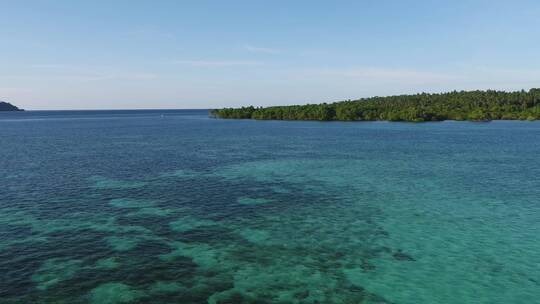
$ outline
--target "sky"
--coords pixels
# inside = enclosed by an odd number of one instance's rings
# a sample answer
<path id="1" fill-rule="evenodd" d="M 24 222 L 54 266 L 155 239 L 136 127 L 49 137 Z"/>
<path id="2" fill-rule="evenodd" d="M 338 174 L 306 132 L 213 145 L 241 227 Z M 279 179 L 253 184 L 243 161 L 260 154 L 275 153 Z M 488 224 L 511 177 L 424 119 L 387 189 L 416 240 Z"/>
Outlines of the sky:
<path id="1" fill-rule="evenodd" d="M 250 105 L 261 106 L 328 102 L 372 96 L 479 89 L 518 90 L 540 87 L 540 1 L 458 0 L 358 1 L 179 1 L 61 1 L 0 0 L 0 99 L 29 110 L 84 109 L 214 108 Z"/>

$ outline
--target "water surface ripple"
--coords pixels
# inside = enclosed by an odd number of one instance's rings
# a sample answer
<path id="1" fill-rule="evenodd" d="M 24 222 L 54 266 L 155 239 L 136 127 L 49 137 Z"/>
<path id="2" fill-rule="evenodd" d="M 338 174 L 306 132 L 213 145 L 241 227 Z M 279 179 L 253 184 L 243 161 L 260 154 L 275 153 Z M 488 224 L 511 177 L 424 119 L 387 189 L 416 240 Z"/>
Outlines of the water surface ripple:
<path id="1" fill-rule="evenodd" d="M 0 303 L 397 303 L 537 303 L 540 296 L 540 123 L 499 121 L 490 123 L 450 122 L 416 124 L 375 122 L 307 122 L 224 120 L 208 119 L 206 111 L 75 111 L 0 113 Z"/>

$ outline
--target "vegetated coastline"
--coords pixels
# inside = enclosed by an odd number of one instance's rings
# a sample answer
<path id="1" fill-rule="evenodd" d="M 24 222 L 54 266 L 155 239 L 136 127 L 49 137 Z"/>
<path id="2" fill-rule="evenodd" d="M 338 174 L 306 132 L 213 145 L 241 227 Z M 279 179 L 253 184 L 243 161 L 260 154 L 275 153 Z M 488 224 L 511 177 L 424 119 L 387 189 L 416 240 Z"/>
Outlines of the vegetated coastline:
<path id="1" fill-rule="evenodd" d="M 0 101 L 0 111 L 25 111 L 21 109 L 7 102 L 4 102 Z"/>
<path id="2" fill-rule="evenodd" d="M 374 97 L 330 103 L 284 106 L 228 108 L 210 110 L 211 116 L 218 118 L 237 119 L 282 120 L 352 121 L 401 121 L 418 122 L 452 120 L 486 121 L 495 120 L 540 120 L 540 88 L 534 88 L 527 91 L 523 90 L 512 92 L 490 90 L 484 91 L 457 91 L 433 94 L 426 93 L 383 97 Z"/>

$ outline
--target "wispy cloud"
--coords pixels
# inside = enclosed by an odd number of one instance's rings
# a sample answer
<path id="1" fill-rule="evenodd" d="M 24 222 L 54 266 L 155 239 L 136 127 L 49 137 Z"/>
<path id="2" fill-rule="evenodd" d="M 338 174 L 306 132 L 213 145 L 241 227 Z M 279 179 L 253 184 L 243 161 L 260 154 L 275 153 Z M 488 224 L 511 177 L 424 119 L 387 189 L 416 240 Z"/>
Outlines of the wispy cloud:
<path id="1" fill-rule="evenodd" d="M 157 78 L 159 76 L 154 73 L 134 71 L 128 71 L 117 68 L 105 66 L 91 66 L 66 64 L 46 63 L 28 65 L 30 68 L 39 71 L 31 75 L 32 78 L 37 77 L 46 77 L 48 79 L 56 78 L 57 79 L 61 79 L 83 81 L 118 80 L 148 80 Z M 46 73 L 46 75 L 42 76 L 42 73 Z"/>
<path id="2" fill-rule="evenodd" d="M 197 67 L 222 67 L 243 66 L 251 66 L 262 65 L 263 63 L 259 61 L 243 60 L 175 60 L 171 63 L 182 65 L 187 65 Z"/>
<path id="3" fill-rule="evenodd" d="M 172 40 L 176 39 L 176 36 L 171 32 L 149 27 L 150 28 L 139 28 L 125 33 L 129 37 L 144 39 L 156 39 Z"/>
<path id="4" fill-rule="evenodd" d="M 302 82 L 310 85 L 315 90 L 319 89 L 315 84 L 319 84 L 326 89 L 318 93 L 322 96 L 328 92 L 333 92 L 328 96 L 332 99 L 358 97 L 377 96 L 400 94 L 411 94 L 421 92 L 439 92 L 455 90 L 467 90 L 486 89 L 511 90 L 528 89 L 532 87 L 538 87 L 540 82 L 540 70 L 502 70 L 488 67 L 480 68 L 455 68 L 442 71 L 436 70 L 383 67 L 363 67 L 341 68 L 321 68 L 303 69 L 290 72 L 297 83 Z"/>
<path id="5" fill-rule="evenodd" d="M 43 69 L 58 69 L 73 68 L 73 66 L 72 65 L 62 64 L 49 63 L 45 63 L 43 64 L 34 64 L 30 65 L 30 68 Z"/>
<path id="6" fill-rule="evenodd" d="M 278 49 L 273 48 L 261 47 L 250 45 L 249 46 L 248 44 L 243 46 L 244 49 L 250 52 L 256 53 L 273 54 L 277 54 L 282 53 L 282 51 Z"/>
<path id="7" fill-rule="evenodd" d="M 16 87 L 0 87 L 0 101 L 2 101 L 2 96 L 3 98 L 4 94 L 8 94 L 6 95 L 17 93 L 29 91 L 30 90 L 26 88 Z"/>
<path id="8" fill-rule="evenodd" d="M 398 82 L 409 83 L 427 83 L 447 81 L 452 81 L 460 79 L 462 77 L 456 75 L 444 73 L 439 73 L 427 71 L 408 69 L 400 69 L 371 67 L 361 67 L 359 68 L 351 68 L 323 69 L 315 71 L 315 74 L 329 76 L 347 78 L 355 80 L 370 81 Z"/>

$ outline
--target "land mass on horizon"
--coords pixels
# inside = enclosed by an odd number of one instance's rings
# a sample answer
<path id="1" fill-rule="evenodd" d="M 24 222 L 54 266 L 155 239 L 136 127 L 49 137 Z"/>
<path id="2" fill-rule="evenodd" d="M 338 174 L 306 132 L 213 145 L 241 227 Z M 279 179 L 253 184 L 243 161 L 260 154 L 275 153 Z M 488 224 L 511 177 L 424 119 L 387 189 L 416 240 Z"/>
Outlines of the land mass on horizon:
<path id="1" fill-rule="evenodd" d="M 540 120 L 540 88 L 534 88 L 527 91 L 522 90 L 511 92 L 491 90 L 483 91 L 457 91 L 433 94 L 425 93 L 410 95 L 400 95 L 384 97 L 374 97 L 328 103 L 284 106 L 227 108 L 211 110 L 211 115 L 218 118 L 235 119 L 280 120 L 354 121 L 405 121 L 416 122 L 454 120 L 487 121 L 492 120 Z"/>
<path id="2" fill-rule="evenodd" d="M 23 110 L 11 104 L 11 103 L 0 101 L 0 111 L 23 111 Z"/>

